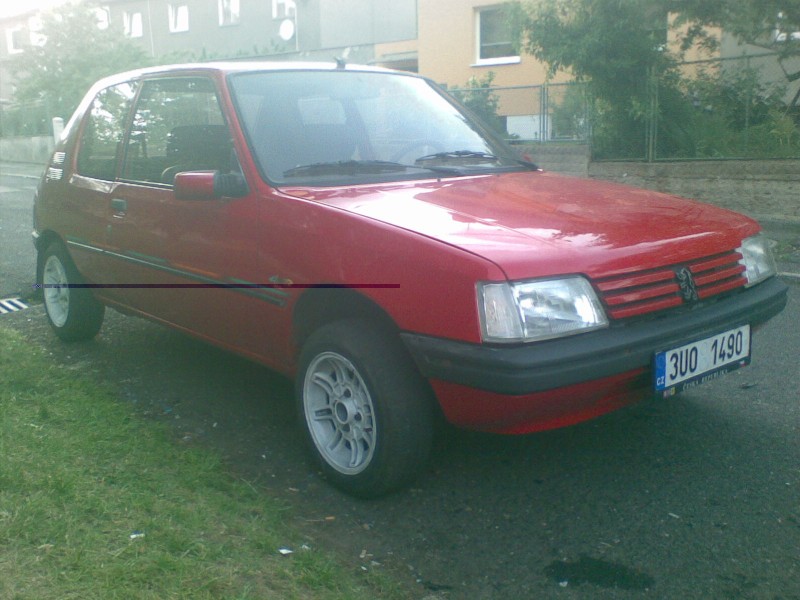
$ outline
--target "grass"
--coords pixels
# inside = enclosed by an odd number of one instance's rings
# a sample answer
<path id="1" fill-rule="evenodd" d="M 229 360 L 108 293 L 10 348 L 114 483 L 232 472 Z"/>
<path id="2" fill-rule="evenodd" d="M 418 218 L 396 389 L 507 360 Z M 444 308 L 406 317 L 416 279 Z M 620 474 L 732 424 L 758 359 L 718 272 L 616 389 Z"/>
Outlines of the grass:
<path id="1" fill-rule="evenodd" d="M 319 548 L 303 548 L 303 538 L 287 524 L 287 507 L 246 482 L 233 478 L 213 453 L 175 443 L 165 426 L 138 417 L 129 406 L 116 400 L 112 390 L 49 361 L 39 351 L 29 346 L 19 334 L 0 327 L 0 598 L 14 600 L 223 598 L 238 599 L 290 598 L 315 599 L 401 598 L 400 588 L 380 575 L 347 570 Z M 278 553 L 283 546 L 295 550 L 289 557 Z"/>

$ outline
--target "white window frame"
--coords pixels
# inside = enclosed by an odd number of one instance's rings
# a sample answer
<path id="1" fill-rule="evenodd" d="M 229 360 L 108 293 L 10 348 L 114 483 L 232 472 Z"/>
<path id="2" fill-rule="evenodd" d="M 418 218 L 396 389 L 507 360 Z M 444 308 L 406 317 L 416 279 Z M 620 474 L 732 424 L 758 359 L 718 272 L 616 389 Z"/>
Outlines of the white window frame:
<path id="1" fill-rule="evenodd" d="M 487 66 L 498 65 L 517 64 L 521 62 L 520 55 L 513 55 L 490 58 L 481 58 L 481 18 L 482 14 L 502 9 L 502 5 L 491 5 L 476 8 L 475 13 L 475 62 L 472 66 Z"/>
<path id="2" fill-rule="evenodd" d="M 6 35 L 7 48 L 8 54 L 19 54 L 24 52 L 24 46 L 18 46 L 15 42 L 15 35 L 25 31 L 25 27 L 22 25 L 17 25 L 12 27 L 8 27 L 5 31 Z"/>
<path id="3" fill-rule="evenodd" d="M 143 25 L 143 13 L 140 11 L 125 11 L 123 14 L 123 27 L 125 36 L 131 38 L 139 38 L 143 37 L 144 30 Z"/>
<path id="4" fill-rule="evenodd" d="M 297 10 L 296 7 L 296 2 L 293 0 L 272 0 L 272 16 L 273 20 L 292 18 L 296 17 Z"/>
<path id="5" fill-rule="evenodd" d="M 96 19 L 96 24 L 99 30 L 105 30 L 109 29 L 111 20 L 110 13 L 110 8 L 107 6 L 97 6 L 93 9 Z"/>
<path id="6" fill-rule="evenodd" d="M 169 29 L 170 33 L 180 33 L 189 31 L 189 7 L 187 3 L 183 2 L 169 2 L 168 7 Z"/>
<path id="7" fill-rule="evenodd" d="M 238 25 L 240 22 L 240 0 L 218 0 L 218 8 L 219 26 L 225 26 Z"/>

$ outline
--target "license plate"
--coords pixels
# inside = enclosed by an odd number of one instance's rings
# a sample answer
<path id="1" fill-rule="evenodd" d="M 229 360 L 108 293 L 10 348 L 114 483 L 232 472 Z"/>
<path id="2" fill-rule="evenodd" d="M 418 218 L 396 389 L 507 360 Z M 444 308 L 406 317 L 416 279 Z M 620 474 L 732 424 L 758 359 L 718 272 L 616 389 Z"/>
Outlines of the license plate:
<path id="1" fill-rule="evenodd" d="M 726 373 L 748 364 L 750 360 L 750 325 L 745 325 L 734 329 L 666 351 L 657 353 L 655 357 L 655 390 L 665 396 L 669 396 L 673 394 L 717 378 Z"/>

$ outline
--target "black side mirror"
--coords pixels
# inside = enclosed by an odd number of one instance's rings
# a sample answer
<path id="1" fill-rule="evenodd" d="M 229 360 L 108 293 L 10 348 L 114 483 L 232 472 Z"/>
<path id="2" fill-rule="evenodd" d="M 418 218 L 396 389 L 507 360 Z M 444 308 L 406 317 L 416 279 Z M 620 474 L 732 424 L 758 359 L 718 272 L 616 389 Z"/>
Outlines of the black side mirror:
<path id="1" fill-rule="evenodd" d="M 238 198 L 246 196 L 250 191 L 244 176 L 240 173 L 226 173 L 214 172 L 213 192 L 220 197 L 225 197 Z"/>

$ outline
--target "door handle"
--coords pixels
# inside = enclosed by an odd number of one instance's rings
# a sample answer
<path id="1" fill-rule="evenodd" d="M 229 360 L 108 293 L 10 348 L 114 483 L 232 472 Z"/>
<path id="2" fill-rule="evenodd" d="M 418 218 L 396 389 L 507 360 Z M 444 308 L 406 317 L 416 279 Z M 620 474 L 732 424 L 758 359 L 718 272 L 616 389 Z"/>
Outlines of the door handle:
<path id="1" fill-rule="evenodd" d="M 111 206 L 112 210 L 116 213 L 123 213 L 127 211 L 127 200 L 115 198 L 111 200 Z"/>

